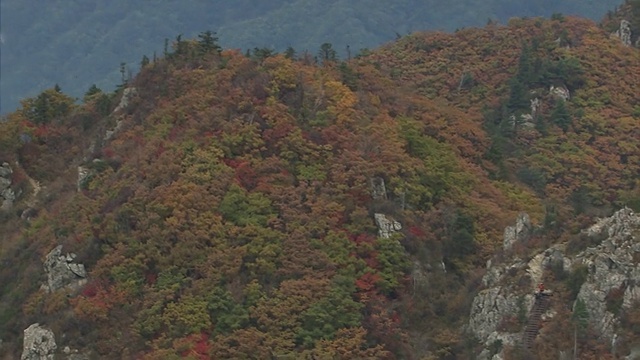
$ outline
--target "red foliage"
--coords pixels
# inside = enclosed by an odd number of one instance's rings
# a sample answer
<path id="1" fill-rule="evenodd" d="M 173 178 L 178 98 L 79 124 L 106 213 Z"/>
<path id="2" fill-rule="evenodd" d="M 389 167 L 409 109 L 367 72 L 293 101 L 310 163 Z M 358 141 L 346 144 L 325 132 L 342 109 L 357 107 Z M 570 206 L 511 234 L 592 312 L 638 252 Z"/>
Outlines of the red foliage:
<path id="1" fill-rule="evenodd" d="M 426 233 L 420 228 L 416 226 L 411 226 L 408 230 L 411 235 L 418 237 L 422 237 L 426 235 Z"/>
<path id="2" fill-rule="evenodd" d="M 145 275 L 145 279 L 147 283 L 147 284 L 152 285 L 156 283 L 158 275 L 155 273 L 150 272 Z"/>
<path id="3" fill-rule="evenodd" d="M 358 278 L 355 283 L 357 288 L 362 292 L 368 292 L 375 291 L 376 285 L 381 279 L 379 275 L 368 272 Z"/>
<path id="4" fill-rule="evenodd" d="M 110 159 L 114 157 L 115 155 L 115 151 L 110 147 L 106 147 L 102 149 L 102 154 L 104 158 Z"/>
<path id="5" fill-rule="evenodd" d="M 195 358 L 201 360 L 205 360 L 210 359 L 211 346 L 209 343 L 209 334 L 202 332 L 199 334 L 195 334 L 191 335 L 184 340 L 184 345 L 188 345 L 189 349 L 184 351 L 181 355 L 184 357 Z"/>
<path id="6" fill-rule="evenodd" d="M 236 166 L 235 178 L 241 186 L 248 190 L 251 190 L 255 188 L 257 184 L 257 176 L 255 171 L 248 162 L 243 162 Z"/>

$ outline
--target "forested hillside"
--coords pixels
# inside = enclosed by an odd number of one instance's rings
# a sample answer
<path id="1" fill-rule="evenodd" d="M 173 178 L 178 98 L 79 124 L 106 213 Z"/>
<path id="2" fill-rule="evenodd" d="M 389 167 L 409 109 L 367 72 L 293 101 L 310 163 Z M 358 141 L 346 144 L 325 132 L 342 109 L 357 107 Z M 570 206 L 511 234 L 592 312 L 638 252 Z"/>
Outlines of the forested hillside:
<path id="1" fill-rule="evenodd" d="M 362 48 L 373 47 L 413 31 L 433 29 L 452 31 L 457 28 L 484 25 L 488 18 L 505 22 L 512 16 L 548 16 L 556 12 L 599 19 L 606 11 L 620 4 L 621 0 L 590 2 L 576 0 L 554 1 L 491 0 L 487 1 L 458 0 L 449 2 L 405 0 L 400 1 L 378 0 L 339 1 L 301 0 L 240 0 L 231 2 L 183 1 L 71 1 L 3 0 L 0 6 L 1 91 L 0 113 L 5 114 L 16 109 L 20 99 L 32 96 L 57 83 L 71 96 L 80 97 L 92 82 L 102 88 L 112 90 L 120 79 L 119 67 L 123 61 L 132 72 L 137 71 L 142 56 L 162 55 L 164 38 L 174 39 L 178 33 L 190 38 L 207 28 L 218 32 L 225 47 L 247 49 L 256 47 L 282 51 L 289 45 L 300 51 L 307 50 L 314 54 L 322 43 L 331 42 L 343 58 L 347 55 L 346 46 L 354 53 Z"/>
<path id="2" fill-rule="evenodd" d="M 257 359 L 471 359 L 478 352 L 479 342 L 465 330 L 472 298 L 480 287 L 486 261 L 501 251 L 504 228 L 525 210 L 537 226 L 533 239 L 517 251 L 524 257 L 551 244 L 579 240 L 577 233 L 596 218 L 627 205 L 640 212 L 640 58 L 638 49 L 627 46 L 593 21 L 557 14 L 550 18 L 514 18 L 506 25 L 446 32 L 415 33 L 344 62 L 336 58 L 336 49 L 327 42 L 318 53 L 223 50 L 211 32 L 173 42 L 166 55 L 145 62 L 140 73 L 109 93 L 92 86 L 79 106 L 57 87 L 29 99 L 0 126 L 0 163 L 15 200 L 3 203 L 0 230 L 0 353 L 11 359 L 21 353 L 22 330 L 37 322 L 54 331 L 59 352 L 66 346 L 97 358 L 173 359 L 178 357 Z M 86 269 L 77 285 L 55 287 L 43 268 L 51 267 L 51 251 L 62 245 L 62 263 L 82 263 Z M 592 349 L 594 358 L 603 358 L 611 350 L 602 344 Z M 553 301 L 571 310 L 571 302 L 561 294 Z M 634 322 L 628 331 L 640 337 Z M 598 338 L 580 338 L 580 346 Z"/>

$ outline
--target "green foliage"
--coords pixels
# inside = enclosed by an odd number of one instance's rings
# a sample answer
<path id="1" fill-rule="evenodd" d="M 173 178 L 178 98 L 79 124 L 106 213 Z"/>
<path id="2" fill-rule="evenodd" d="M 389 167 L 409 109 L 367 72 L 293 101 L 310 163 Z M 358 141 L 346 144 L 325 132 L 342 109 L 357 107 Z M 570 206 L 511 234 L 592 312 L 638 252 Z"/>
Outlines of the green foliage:
<path id="1" fill-rule="evenodd" d="M 226 220 L 240 226 L 254 225 L 259 226 L 266 226 L 268 220 L 274 216 L 270 200 L 261 193 L 249 193 L 238 185 L 232 183 L 219 205 L 219 210 Z"/>
<path id="2" fill-rule="evenodd" d="M 578 331 L 581 335 L 585 334 L 588 327 L 589 321 L 589 313 L 587 309 L 586 305 L 583 300 L 577 299 L 574 305 L 572 319 Z"/>
<path id="3" fill-rule="evenodd" d="M 217 333 L 227 334 L 235 330 L 245 327 L 249 320 L 249 315 L 247 309 L 241 304 L 236 303 L 229 292 L 219 287 L 215 287 L 209 294 L 207 301 L 207 307 L 211 319 Z"/>
<path id="4" fill-rule="evenodd" d="M 582 266 L 578 266 L 573 269 L 565 281 L 570 293 L 569 297 L 571 300 L 576 299 L 582 285 L 586 281 L 588 273 L 588 268 L 583 265 Z"/>
<path id="5" fill-rule="evenodd" d="M 376 259 L 379 264 L 379 272 L 381 279 L 378 284 L 382 292 L 389 294 L 397 290 L 401 280 L 409 271 L 411 263 L 407 253 L 396 237 L 389 238 L 377 238 L 374 248 L 377 254 Z"/>
<path id="6" fill-rule="evenodd" d="M 362 319 L 361 309 L 363 305 L 353 299 L 354 287 L 346 287 L 336 284 L 329 292 L 327 296 L 318 301 L 309 307 L 302 315 L 302 327 L 297 336 L 297 341 L 307 347 L 313 347 L 316 341 L 333 339 L 337 331 L 341 329 L 355 327 L 359 326 Z"/>
<path id="7" fill-rule="evenodd" d="M 200 332 L 211 328 L 212 324 L 211 319 L 207 311 L 208 305 L 206 301 L 192 296 L 186 295 L 181 298 L 179 302 L 171 302 L 167 304 L 163 312 L 162 317 L 164 324 L 173 336 L 179 337 Z"/>
<path id="8" fill-rule="evenodd" d="M 24 116 L 35 124 L 47 124 L 54 120 L 67 115 L 74 109 L 74 99 L 66 95 L 55 89 L 47 89 L 34 98 L 30 98 L 22 101 L 22 109 L 21 111 Z"/>

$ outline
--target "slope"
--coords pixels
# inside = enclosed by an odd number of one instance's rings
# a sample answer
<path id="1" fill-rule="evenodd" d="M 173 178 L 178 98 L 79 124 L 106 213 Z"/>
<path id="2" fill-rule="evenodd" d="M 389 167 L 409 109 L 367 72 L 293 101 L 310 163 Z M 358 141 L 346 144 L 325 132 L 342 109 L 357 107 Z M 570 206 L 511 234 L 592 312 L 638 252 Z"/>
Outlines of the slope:
<path id="1" fill-rule="evenodd" d="M 69 346 L 103 357 L 169 358 L 188 355 L 201 358 L 285 357 L 300 358 L 470 358 L 476 344 L 461 329 L 486 260 L 501 246 L 503 228 L 524 209 L 541 228 L 531 248 L 560 240 L 593 216 L 619 206 L 638 195 L 638 95 L 633 86 L 640 82 L 638 50 L 625 47 L 589 20 L 557 16 L 553 19 L 513 19 L 508 26 L 411 35 L 349 62 L 256 53 L 249 58 L 236 51 L 220 51 L 205 39 L 180 41 L 168 56 L 147 65 L 127 87 L 137 90 L 107 94 L 96 91 L 78 106 L 54 88 L 29 101 L 2 124 L 0 156 L 14 167 L 13 186 L 29 193 L 25 172 L 43 183 L 37 216 L 30 220 L 18 218 L 27 205 L 19 199 L 1 224 L 2 291 L 0 336 L 10 357 L 20 351 L 19 330 L 39 321 L 59 334 L 60 347 Z M 79 290 L 40 291 L 42 259 L 59 244 L 87 267 L 89 282 Z M 77 165 L 85 166 L 90 176 L 77 184 Z M 129 99 L 128 105 L 114 109 L 120 97 Z M 536 98 L 540 105 L 532 115 L 529 103 Z M 374 222 L 382 216 L 390 221 L 391 227 Z"/>

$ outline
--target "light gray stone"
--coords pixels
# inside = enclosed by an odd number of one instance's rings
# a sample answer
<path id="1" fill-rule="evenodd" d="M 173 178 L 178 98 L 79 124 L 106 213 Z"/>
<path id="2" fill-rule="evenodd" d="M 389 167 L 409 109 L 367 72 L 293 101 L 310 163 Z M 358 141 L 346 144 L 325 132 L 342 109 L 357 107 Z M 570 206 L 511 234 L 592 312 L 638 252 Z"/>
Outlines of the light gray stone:
<path id="1" fill-rule="evenodd" d="M 632 42 L 631 37 L 632 39 L 632 35 L 631 26 L 630 22 L 624 19 L 622 19 L 620 23 L 619 29 L 615 32 L 615 36 L 617 36 L 625 46 L 631 46 Z"/>
<path id="2" fill-rule="evenodd" d="M 566 101 L 571 98 L 570 97 L 570 91 L 565 87 L 567 86 L 559 86 L 557 87 L 552 85 L 549 90 L 549 93 L 553 96 L 562 100 Z"/>
<path id="3" fill-rule="evenodd" d="M 518 215 L 515 225 L 506 227 L 504 231 L 503 242 L 503 247 L 505 251 L 509 251 L 516 242 L 526 242 L 530 238 L 533 228 L 528 214 L 523 212 Z"/>
<path id="4" fill-rule="evenodd" d="M 25 329 L 24 332 L 23 351 L 21 356 L 21 360 L 53 360 L 55 352 L 57 348 L 53 332 L 47 328 L 40 326 L 37 322 Z"/>
<path id="5" fill-rule="evenodd" d="M 378 233 L 379 237 L 384 238 L 390 238 L 393 233 L 400 231 L 402 227 L 401 223 L 392 219 L 387 218 L 385 214 L 376 213 L 374 216 L 376 224 L 378 228 Z"/>
<path id="6" fill-rule="evenodd" d="M 76 289 L 84 285 L 87 281 L 87 274 L 83 264 L 74 263 L 71 255 L 62 255 L 62 247 L 60 244 L 47 255 L 44 265 L 45 272 L 47 276 L 47 280 L 46 289 L 51 292 L 64 288 Z"/>

